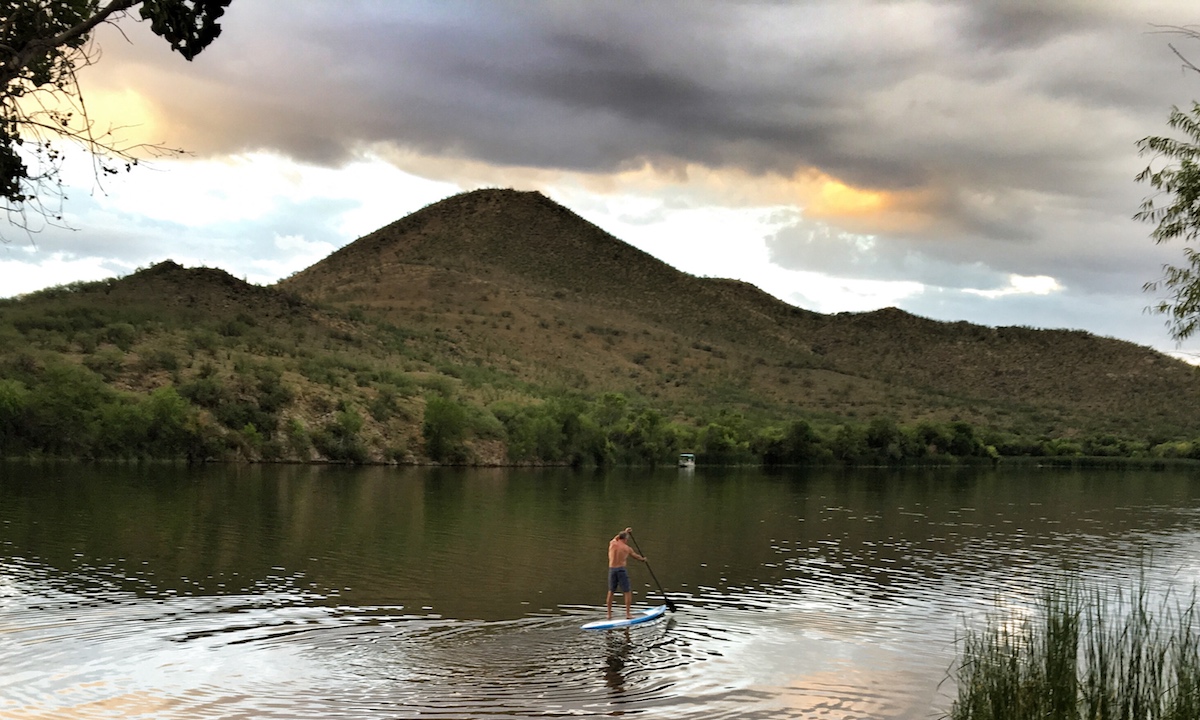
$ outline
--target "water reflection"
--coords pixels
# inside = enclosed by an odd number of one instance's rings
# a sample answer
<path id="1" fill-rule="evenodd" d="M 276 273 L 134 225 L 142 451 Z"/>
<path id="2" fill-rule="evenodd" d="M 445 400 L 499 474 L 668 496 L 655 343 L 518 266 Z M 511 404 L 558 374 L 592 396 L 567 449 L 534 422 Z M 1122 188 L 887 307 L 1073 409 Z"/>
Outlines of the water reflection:
<path id="1" fill-rule="evenodd" d="M 1135 580 L 1145 569 L 1155 585 L 1191 585 L 1198 576 L 1200 486 L 1193 472 L 793 472 L 596 473 L 388 469 L 97 467 L 0 465 L 0 698 L 0 717 L 356 717 L 510 717 L 636 713 L 679 718 L 763 717 L 928 718 L 949 706 L 946 675 L 962 625 L 992 608 L 997 595 L 1019 605 L 1066 569 L 1107 584 Z M 656 576 L 681 611 L 651 626 L 591 634 L 577 628 L 604 613 L 597 585 L 609 537 L 631 524 L 653 559 Z M 645 567 L 632 568 L 638 605 L 657 604 L 661 596 Z"/>
<path id="2" fill-rule="evenodd" d="M 625 671 L 632 647 L 632 642 L 629 628 L 605 631 L 606 652 L 605 657 L 605 681 L 615 700 L 625 693 Z"/>

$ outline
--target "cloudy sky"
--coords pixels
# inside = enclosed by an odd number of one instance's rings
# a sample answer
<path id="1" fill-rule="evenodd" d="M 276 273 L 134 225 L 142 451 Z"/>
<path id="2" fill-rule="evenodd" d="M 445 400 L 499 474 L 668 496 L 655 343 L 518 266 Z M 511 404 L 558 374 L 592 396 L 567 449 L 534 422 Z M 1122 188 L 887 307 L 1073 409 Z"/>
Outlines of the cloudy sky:
<path id="1" fill-rule="evenodd" d="M 1155 246 L 1133 215 L 1150 189 L 1133 178 L 1151 159 L 1137 155 L 1136 140 L 1166 131 L 1167 112 L 1200 97 L 1200 74 L 1185 71 L 1170 46 L 1200 61 L 1200 43 L 1156 28 L 1200 24 L 1200 7 L 1191 0 L 986 0 L 753 2 L 571 1 L 233 0 L 217 42 L 190 64 L 130 17 L 97 33 L 101 59 L 80 74 L 92 117 L 128 139 L 183 147 L 191 154 L 96 182 L 90 162 L 73 155 L 64 168 L 66 227 L 0 228 L 0 297 L 68 282 L 122 275 L 165 259 L 218 267 L 263 285 L 307 267 L 353 239 L 453 193 L 480 187 L 536 189 L 644 251 L 694 275 L 741 278 L 795 305 L 825 313 L 896 306 L 922 316 L 986 324 L 1082 329 L 1170 351 L 1200 352 L 1200 342 L 1177 348 L 1141 286 L 1182 257 L 1180 245 Z"/>

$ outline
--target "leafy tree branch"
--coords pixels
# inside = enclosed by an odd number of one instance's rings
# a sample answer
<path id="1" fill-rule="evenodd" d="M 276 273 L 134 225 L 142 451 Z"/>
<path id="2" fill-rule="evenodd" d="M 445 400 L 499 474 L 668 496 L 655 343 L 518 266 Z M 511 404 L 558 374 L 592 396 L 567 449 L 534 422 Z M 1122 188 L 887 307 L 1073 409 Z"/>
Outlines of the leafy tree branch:
<path id="1" fill-rule="evenodd" d="M 190 61 L 220 36 L 220 20 L 231 0 L 0 0 L 0 132 L 0 204 L 14 223 L 27 228 L 27 210 L 51 221 L 61 220 L 61 214 L 46 204 L 63 198 L 60 173 L 63 141 L 76 144 L 92 155 L 97 177 L 133 168 L 139 155 L 158 155 L 182 152 L 159 145 L 121 144 L 117 128 L 98 129 L 92 121 L 77 76 L 78 69 L 95 63 L 100 55 L 92 40 L 93 31 L 103 23 L 117 23 L 137 8 L 140 19 L 148 21 L 153 32 L 166 40 L 171 48 Z"/>
<path id="2" fill-rule="evenodd" d="M 1144 200 L 1133 219 L 1154 224 L 1151 236 L 1157 245 L 1178 239 L 1191 244 L 1200 234 L 1200 103 L 1193 102 L 1189 109 L 1172 108 L 1166 125 L 1184 137 L 1152 136 L 1141 139 L 1137 144 L 1140 156 L 1150 155 L 1166 162 L 1160 168 L 1151 163 L 1136 176 L 1136 181 L 1148 183 L 1155 192 Z M 1181 341 L 1190 337 L 1200 328 L 1200 250 L 1190 246 L 1183 249 L 1185 263 L 1179 265 L 1165 264 L 1161 279 L 1144 284 L 1144 291 L 1167 294 L 1148 309 L 1154 313 L 1167 316 L 1167 324 L 1174 340 Z M 1200 30 L 1188 27 L 1166 27 L 1159 30 L 1200 40 Z M 1171 50 L 1182 60 L 1184 69 L 1196 72 L 1200 70 L 1172 45 Z"/>

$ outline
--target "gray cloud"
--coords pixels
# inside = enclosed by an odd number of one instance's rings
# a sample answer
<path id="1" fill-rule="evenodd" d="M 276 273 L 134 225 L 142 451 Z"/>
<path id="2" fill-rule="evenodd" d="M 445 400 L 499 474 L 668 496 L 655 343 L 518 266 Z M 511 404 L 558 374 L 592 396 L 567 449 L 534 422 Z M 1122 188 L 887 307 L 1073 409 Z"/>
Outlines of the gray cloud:
<path id="1" fill-rule="evenodd" d="M 886 188 L 947 184 L 1016 186 L 1079 182 L 1114 153 L 1132 152 L 1122 113 L 1131 103 L 1158 112 L 1140 125 L 1157 128 L 1173 96 L 1165 77 L 1175 69 L 1164 39 L 1147 35 L 1149 24 L 1133 22 L 1100 4 L 863 2 L 823 3 L 385 3 L 235 2 L 220 40 L 193 64 L 181 63 L 138 27 L 131 47 L 110 34 L 104 40 L 108 56 L 95 74 L 100 83 L 145 82 L 163 102 L 189 147 L 216 152 L 269 147 L 310 161 L 337 164 L 363 143 L 380 142 L 496 163 L 603 172 L 645 161 L 680 161 L 786 173 L 812 166 L 857 185 Z"/>

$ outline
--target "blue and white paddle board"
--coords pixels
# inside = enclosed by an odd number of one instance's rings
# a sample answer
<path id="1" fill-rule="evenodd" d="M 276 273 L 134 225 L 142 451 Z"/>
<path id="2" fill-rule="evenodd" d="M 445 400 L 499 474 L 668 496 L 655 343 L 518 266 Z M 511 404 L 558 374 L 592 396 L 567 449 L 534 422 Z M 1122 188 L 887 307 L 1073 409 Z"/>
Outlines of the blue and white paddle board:
<path id="1" fill-rule="evenodd" d="M 660 617 L 667 611 L 667 605 L 661 605 L 643 611 L 631 618 L 624 618 L 591 622 L 583 625 L 581 629 L 588 630 L 601 630 L 625 627 L 646 623 L 654 620 Z"/>

